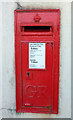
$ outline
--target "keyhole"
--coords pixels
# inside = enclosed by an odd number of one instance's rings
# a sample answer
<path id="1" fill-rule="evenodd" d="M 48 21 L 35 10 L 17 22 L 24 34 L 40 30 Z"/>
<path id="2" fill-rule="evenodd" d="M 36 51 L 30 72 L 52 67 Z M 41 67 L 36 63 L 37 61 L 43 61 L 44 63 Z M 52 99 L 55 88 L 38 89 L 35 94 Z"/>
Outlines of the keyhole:
<path id="1" fill-rule="evenodd" d="M 27 72 L 27 73 L 28 78 L 30 73 L 28 72 Z"/>

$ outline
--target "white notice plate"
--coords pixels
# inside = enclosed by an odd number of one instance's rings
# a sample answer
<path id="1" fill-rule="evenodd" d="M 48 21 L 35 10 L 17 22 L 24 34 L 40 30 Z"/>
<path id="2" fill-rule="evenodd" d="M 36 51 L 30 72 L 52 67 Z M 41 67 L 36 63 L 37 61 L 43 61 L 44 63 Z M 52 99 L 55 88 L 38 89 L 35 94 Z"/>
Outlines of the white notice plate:
<path id="1" fill-rule="evenodd" d="M 45 69 L 45 43 L 29 43 L 29 68 L 32 69 Z"/>

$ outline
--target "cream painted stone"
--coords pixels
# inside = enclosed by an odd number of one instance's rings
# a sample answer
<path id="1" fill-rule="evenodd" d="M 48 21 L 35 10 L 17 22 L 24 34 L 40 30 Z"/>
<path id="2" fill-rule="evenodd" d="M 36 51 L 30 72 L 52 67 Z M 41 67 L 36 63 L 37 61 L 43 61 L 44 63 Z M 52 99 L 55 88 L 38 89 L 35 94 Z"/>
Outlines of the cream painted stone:
<path id="1" fill-rule="evenodd" d="M 24 2 L 23 4 L 23 0 L 19 0 L 20 4 L 22 5 L 24 9 L 40 8 L 45 9 L 54 8 L 59 8 L 61 11 L 61 16 L 60 33 L 60 69 L 59 92 L 59 114 L 57 115 L 49 114 L 45 114 L 27 113 L 16 113 L 16 102 L 15 95 L 16 97 L 15 88 L 15 48 L 14 43 L 15 45 L 14 38 L 14 11 L 17 7 L 17 4 L 14 2 L 3 2 L 1 6 L 2 6 L 2 44 L 0 47 L 0 52 L 2 48 L 2 109 L 1 109 L 3 117 L 22 118 L 70 118 L 71 116 L 71 3 L 69 2 L 60 2 L 62 0 L 60 0 L 57 2 L 55 1 L 54 3 L 50 2 L 44 2 L 44 3 L 40 0 L 40 2 L 36 3 L 29 1 L 31 2 Z M 54 0 L 50 0 L 52 1 Z"/>

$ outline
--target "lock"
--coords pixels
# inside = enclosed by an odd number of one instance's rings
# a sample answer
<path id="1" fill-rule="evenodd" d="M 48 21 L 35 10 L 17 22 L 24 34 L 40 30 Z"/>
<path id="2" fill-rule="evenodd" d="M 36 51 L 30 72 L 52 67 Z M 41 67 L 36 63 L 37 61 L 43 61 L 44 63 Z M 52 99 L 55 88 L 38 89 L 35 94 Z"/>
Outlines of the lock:
<path id="1" fill-rule="evenodd" d="M 28 72 L 27 72 L 27 73 L 28 78 L 30 73 Z"/>
<path id="2" fill-rule="evenodd" d="M 35 9 L 31 10 L 15 10 L 15 59 L 16 79 L 16 112 L 24 112 L 41 113 L 58 114 L 58 110 L 59 82 L 59 52 L 60 44 L 59 46 L 60 40 L 60 10 L 58 9 Z"/>
<path id="3" fill-rule="evenodd" d="M 27 70 L 25 79 L 28 80 L 32 80 L 33 78 L 33 72 L 31 70 L 30 72 L 28 71 Z M 24 72 L 24 74 L 25 74 L 25 73 Z"/>

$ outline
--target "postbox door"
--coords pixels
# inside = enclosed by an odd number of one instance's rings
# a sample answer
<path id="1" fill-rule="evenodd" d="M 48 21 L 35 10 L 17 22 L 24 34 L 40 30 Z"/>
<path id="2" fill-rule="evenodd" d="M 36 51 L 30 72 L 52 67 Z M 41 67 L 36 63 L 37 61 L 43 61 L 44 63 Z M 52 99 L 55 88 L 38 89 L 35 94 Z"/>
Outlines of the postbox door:
<path id="1" fill-rule="evenodd" d="M 53 86 L 52 73 L 53 63 L 52 65 L 53 59 L 53 51 L 52 44 L 50 42 L 42 43 L 43 44 L 39 43 L 34 43 L 24 42 L 21 45 L 21 51 L 22 67 L 22 98 L 23 96 L 22 102 L 23 106 L 28 107 L 28 106 L 35 107 L 45 107 L 52 106 L 52 102 L 53 98 L 52 100 Z M 39 46 L 35 47 L 34 46 L 34 45 L 38 45 L 39 44 Z"/>

